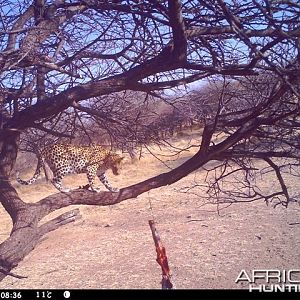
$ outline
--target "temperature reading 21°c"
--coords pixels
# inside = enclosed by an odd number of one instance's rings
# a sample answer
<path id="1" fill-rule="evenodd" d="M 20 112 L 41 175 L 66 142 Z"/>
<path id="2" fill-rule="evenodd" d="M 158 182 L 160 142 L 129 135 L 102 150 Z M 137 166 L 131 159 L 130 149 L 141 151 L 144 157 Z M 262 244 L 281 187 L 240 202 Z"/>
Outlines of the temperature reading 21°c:
<path id="1" fill-rule="evenodd" d="M 52 292 L 48 291 L 37 291 L 36 294 L 36 298 L 45 299 L 51 299 L 52 295 Z"/>

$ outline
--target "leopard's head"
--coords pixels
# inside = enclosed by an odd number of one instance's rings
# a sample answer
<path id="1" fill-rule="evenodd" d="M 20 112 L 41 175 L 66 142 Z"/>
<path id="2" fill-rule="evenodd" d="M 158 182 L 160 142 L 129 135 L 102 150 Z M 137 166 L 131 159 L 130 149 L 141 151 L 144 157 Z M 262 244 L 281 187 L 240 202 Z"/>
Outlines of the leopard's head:
<path id="1" fill-rule="evenodd" d="M 110 168 L 115 176 L 120 174 L 121 164 L 124 158 L 124 157 L 121 156 L 115 153 L 111 153 L 108 158 L 108 159 L 107 163 Z"/>

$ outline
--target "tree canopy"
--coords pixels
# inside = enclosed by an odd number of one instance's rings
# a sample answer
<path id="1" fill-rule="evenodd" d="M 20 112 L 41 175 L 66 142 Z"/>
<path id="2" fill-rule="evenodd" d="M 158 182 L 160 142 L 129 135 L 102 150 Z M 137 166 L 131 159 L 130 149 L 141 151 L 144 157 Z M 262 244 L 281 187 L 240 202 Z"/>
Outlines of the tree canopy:
<path id="1" fill-rule="evenodd" d="M 39 226 L 39 221 L 51 211 L 73 204 L 106 205 L 117 203 L 136 196 L 151 189 L 174 183 L 213 159 L 220 162 L 221 175 L 217 179 L 223 179 L 228 170 L 229 162 L 234 162 L 247 180 L 252 169 L 250 160 L 259 159 L 267 163 L 277 177 L 280 189 L 264 195 L 247 183 L 245 191 L 237 196 L 253 199 L 268 199 L 277 198 L 281 204 L 287 205 L 291 201 L 299 201 L 299 197 L 290 195 L 282 173 L 285 169 L 298 176 L 300 138 L 299 134 L 300 20 L 300 5 L 298 1 L 276 0 L 202 0 L 182 1 L 178 0 L 148 1 L 124 0 L 117 1 L 73 0 L 0 0 L 0 172 L 0 201 L 14 222 L 11 237 L 0 245 L 0 278 L 4 277 L 32 250 L 43 235 L 61 225 L 74 220 L 78 214 L 77 209 Z M 134 91 L 143 93 L 144 97 L 163 97 L 162 91 L 210 79 L 219 80 L 213 92 L 200 89 L 182 100 L 191 105 L 203 123 L 203 132 L 199 151 L 185 163 L 170 171 L 123 189 L 116 195 L 107 192 L 95 193 L 78 189 L 70 193 L 52 195 L 34 204 L 23 202 L 9 180 L 19 150 L 20 136 L 29 130 L 35 130 L 59 137 L 71 138 L 83 115 L 87 116 L 111 127 L 132 124 L 133 119 L 127 123 L 119 102 L 102 100 L 124 91 Z M 129 108 L 135 104 L 130 99 L 125 103 Z M 219 132 L 223 133 L 222 139 L 215 139 Z"/>

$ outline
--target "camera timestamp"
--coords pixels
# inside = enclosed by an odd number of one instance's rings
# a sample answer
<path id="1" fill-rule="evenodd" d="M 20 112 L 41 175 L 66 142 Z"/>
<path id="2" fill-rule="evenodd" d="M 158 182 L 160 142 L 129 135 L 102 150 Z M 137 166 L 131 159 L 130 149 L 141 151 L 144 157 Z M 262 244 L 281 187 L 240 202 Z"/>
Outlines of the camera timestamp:
<path id="1" fill-rule="evenodd" d="M 1 291 L 0 294 L 0 299 L 22 299 L 22 295 L 21 291 Z"/>
<path id="2" fill-rule="evenodd" d="M 11 299 L 20 299 L 24 300 L 31 299 L 29 300 L 37 299 L 41 299 L 39 300 L 46 299 L 52 299 L 53 294 L 52 291 L 47 291 L 29 290 L 8 291 L 8 290 L 2 291 L 0 289 L 0 300 Z"/>

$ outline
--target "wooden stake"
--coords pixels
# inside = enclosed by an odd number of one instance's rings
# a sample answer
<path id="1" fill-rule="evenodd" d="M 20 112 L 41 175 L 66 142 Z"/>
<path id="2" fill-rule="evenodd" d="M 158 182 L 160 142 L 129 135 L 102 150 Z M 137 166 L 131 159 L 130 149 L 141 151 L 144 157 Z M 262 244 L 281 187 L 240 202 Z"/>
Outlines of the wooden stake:
<path id="1" fill-rule="evenodd" d="M 171 277 L 165 247 L 162 245 L 160 237 L 155 227 L 155 224 L 153 220 L 149 220 L 149 225 L 151 229 L 153 238 L 155 244 L 157 256 L 156 260 L 161 267 L 162 271 L 162 282 L 161 280 L 162 285 L 162 289 L 173 289 L 173 285 L 171 282 Z"/>

